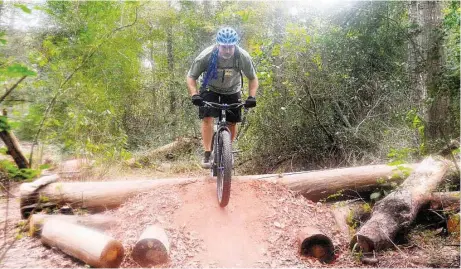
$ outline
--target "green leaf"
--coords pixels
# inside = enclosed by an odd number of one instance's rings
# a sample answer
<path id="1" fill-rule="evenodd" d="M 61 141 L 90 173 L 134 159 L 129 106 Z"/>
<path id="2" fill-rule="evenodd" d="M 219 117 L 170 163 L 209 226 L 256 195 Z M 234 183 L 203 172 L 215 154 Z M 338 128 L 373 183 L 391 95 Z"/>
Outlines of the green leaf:
<path id="1" fill-rule="evenodd" d="M 35 72 L 20 64 L 14 64 L 12 65 L 7 67 L 5 72 L 7 76 L 29 76 L 33 76 L 37 74 Z"/>
<path id="2" fill-rule="evenodd" d="M 31 9 L 29 9 L 26 5 L 22 4 L 14 4 L 14 6 L 19 8 L 24 12 L 29 14 L 31 13 Z"/>
<path id="3" fill-rule="evenodd" d="M 380 198 L 381 197 L 381 193 L 379 192 L 375 192 L 371 194 L 370 197 L 371 200 L 376 200 Z"/>

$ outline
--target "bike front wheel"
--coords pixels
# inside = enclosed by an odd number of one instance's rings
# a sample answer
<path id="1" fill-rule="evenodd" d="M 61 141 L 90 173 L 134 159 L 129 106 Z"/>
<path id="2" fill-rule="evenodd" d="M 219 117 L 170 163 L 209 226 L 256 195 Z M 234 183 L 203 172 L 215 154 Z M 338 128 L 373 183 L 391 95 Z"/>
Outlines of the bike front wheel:
<path id="1" fill-rule="evenodd" d="M 230 198 L 231 179 L 232 171 L 232 150 L 230 133 L 226 130 L 219 133 L 217 152 L 217 196 L 220 207 L 226 207 Z"/>

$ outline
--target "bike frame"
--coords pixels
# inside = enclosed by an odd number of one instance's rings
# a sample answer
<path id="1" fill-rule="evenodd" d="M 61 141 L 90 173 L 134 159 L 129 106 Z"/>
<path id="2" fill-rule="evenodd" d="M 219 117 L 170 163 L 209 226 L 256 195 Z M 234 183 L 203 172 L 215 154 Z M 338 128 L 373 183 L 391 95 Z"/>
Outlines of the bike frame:
<path id="1" fill-rule="evenodd" d="M 219 133 L 223 131 L 228 131 L 230 134 L 230 128 L 229 130 L 226 118 L 226 111 L 231 109 L 243 107 L 244 103 L 224 104 L 210 102 L 204 101 L 205 105 L 205 106 L 218 109 L 221 110 L 217 120 L 214 125 L 214 126 L 213 141 L 212 148 L 213 146 L 213 153 L 216 149 L 217 145 L 219 145 L 219 140 L 218 142 L 219 134 Z M 213 163 L 211 169 L 214 169 L 215 163 L 213 159 Z"/>

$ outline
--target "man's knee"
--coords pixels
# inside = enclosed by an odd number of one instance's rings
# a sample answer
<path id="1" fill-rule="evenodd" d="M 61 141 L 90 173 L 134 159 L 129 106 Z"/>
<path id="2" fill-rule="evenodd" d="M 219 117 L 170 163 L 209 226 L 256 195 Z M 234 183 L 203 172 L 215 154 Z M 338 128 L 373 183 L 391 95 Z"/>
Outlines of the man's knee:
<path id="1" fill-rule="evenodd" d="M 213 122 L 214 118 L 212 117 L 204 117 L 202 120 L 203 123 L 207 125 L 213 124 Z"/>

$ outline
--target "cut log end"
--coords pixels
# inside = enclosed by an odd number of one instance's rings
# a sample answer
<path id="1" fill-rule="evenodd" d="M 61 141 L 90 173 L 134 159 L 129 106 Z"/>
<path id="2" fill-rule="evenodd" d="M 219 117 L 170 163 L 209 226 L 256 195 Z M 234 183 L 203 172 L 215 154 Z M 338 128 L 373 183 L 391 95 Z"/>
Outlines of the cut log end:
<path id="1" fill-rule="evenodd" d="M 111 240 L 106 246 L 101 253 L 100 259 L 102 268 L 118 268 L 122 262 L 124 257 L 124 251 L 123 247 L 121 243 L 115 240 Z"/>
<path id="2" fill-rule="evenodd" d="M 351 239 L 350 246 L 351 250 L 355 251 L 353 252 L 357 252 L 361 251 L 367 253 L 372 252 L 375 248 L 373 240 L 365 236 L 358 234 Z"/>
<path id="3" fill-rule="evenodd" d="M 168 251 L 162 242 L 156 239 L 143 239 L 137 243 L 133 250 L 132 255 L 133 259 L 137 262 L 142 266 L 145 267 L 156 264 L 160 264 L 168 261 Z"/>
<path id="4" fill-rule="evenodd" d="M 298 239 L 300 243 L 300 253 L 301 255 L 314 257 L 325 263 L 331 263 L 334 259 L 334 248 L 331 239 L 327 236 L 321 232 L 316 229 L 311 227 L 307 227 L 298 235 Z"/>
<path id="5" fill-rule="evenodd" d="M 132 256 L 133 260 L 139 264 L 144 267 L 148 267 L 159 264 L 167 262 L 169 257 L 169 243 L 168 238 L 163 228 L 155 225 L 152 225 L 147 227 L 141 235 L 132 252 Z"/>

